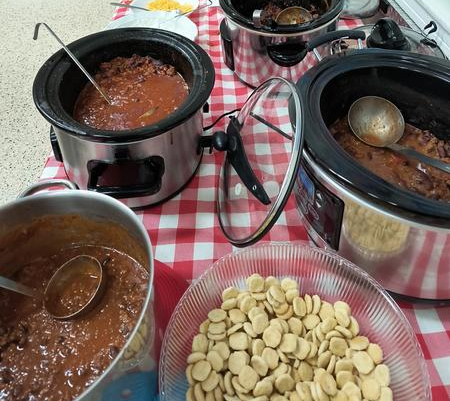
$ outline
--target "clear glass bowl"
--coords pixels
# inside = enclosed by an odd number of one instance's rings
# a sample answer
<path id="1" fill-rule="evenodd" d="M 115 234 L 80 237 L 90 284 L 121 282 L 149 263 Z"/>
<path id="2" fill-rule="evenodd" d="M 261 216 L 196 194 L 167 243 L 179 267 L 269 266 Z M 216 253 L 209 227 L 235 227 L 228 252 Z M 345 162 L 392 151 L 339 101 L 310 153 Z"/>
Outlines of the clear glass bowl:
<path id="1" fill-rule="evenodd" d="M 391 374 L 391 386 L 395 401 L 431 400 L 430 381 L 424 358 L 411 326 L 395 302 L 381 286 L 365 272 L 346 260 L 330 252 L 303 245 L 279 244 L 265 244 L 255 246 L 227 255 L 216 262 L 189 288 L 180 301 L 172 316 L 165 335 L 160 362 L 159 374 L 161 401 L 184 401 L 188 385 L 185 377 L 186 359 L 191 351 L 192 338 L 198 333 L 198 327 L 207 317 L 207 312 L 221 305 L 221 294 L 224 289 L 231 286 L 245 288 L 245 279 L 253 273 L 258 273 L 263 276 L 290 277 L 298 281 L 301 294 L 317 294 L 323 299 L 329 302 L 343 300 L 351 306 L 352 314 L 359 322 L 361 334 L 367 336 L 371 342 L 379 343 L 384 352 L 385 362 L 389 367 Z"/>

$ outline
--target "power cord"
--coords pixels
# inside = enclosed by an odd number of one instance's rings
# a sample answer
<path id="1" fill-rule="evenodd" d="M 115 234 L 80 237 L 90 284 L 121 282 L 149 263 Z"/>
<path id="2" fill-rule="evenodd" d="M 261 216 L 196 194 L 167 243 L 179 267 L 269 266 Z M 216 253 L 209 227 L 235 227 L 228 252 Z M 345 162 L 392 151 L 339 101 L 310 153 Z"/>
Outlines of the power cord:
<path id="1" fill-rule="evenodd" d="M 229 112 L 227 112 L 218 117 L 211 125 L 204 127 L 203 126 L 203 131 L 207 131 L 215 126 L 222 118 L 237 112 L 241 110 L 240 108 L 236 109 L 235 109 Z"/>

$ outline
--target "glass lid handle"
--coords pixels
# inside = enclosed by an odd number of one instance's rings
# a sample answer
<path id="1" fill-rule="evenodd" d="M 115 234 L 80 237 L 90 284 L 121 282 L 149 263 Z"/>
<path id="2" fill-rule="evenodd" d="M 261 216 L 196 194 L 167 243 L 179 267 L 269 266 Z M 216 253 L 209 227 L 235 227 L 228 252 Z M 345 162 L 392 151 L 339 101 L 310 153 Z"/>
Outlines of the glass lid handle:
<path id="1" fill-rule="evenodd" d="M 436 24 L 434 21 L 430 21 L 423 29 L 423 32 L 421 32 L 423 38 L 420 43 L 422 43 L 429 46 L 433 48 L 437 48 L 437 44 L 435 40 L 429 37 L 430 34 L 435 33 L 438 29 Z"/>
<path id="2" fill-rule="evenodd" d="M 235 117 L 231 117 L 226 133 L 222 131 L 214 132 L 212 140 L 212 144 L 215 149 L 221 151 L 227 151 L 227 159 L 234 169 L 248 190 L 264 205 L 269 205 L 271 201 L 264 188 L 254 173 L 247 158 L 239 131 L 239 122 Z"/>

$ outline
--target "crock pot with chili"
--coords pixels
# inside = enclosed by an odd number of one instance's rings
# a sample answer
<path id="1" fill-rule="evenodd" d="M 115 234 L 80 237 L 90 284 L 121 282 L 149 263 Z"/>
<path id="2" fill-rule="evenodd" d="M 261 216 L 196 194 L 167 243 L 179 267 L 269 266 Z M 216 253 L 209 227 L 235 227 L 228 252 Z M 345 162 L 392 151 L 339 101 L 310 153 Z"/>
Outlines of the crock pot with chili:
<path id="1" fill-rule="evenodd" d="M 0 401 L 71 401 L 79 395 L 88 387 L 105 371 L 121 350 L 136 324 L 147 294 L 148 272 L 138 262 L 126 254 L 110 248 L 86 245 L 66 248 L 55 255 L 32 260 L 11 278 L 26 285 L 37 289 L 43 293 L 49 280 L 59 266 L 76 255 L 91 255 L 103 263 L 107 282 L 104 295 L 98 306 L 87 315 L 73 320 L 62 321 L 53 319 L 43 307 L 42 301 L 5 290 L 0 289 Z M 78 293 L 92 290 L 88 288 L 78 288 Z"/>
<path id="2" fill-rule="evenodd" d="M 352 132 L 345 117 L 334 123 L 330 128 L 331 133 L 343 149 L 357 160 L 361 165 L 388 182 L 415 192 L 429 198 L 446 202 L 450 202 L 450 175 L 440 170 L 422 163 L 414 159 L 406 157 L 388 149 L 369 146 L 358 139 Z M 421 130 L 409 124 L 406 124 L 405 131 L 398 143 L 446 163 L 450 163 L 450 141 L 440 140 L 428 130 Z"/>
<path id="3" fill-rule="evenodd" d="M 301 7 L 305 9 L 311 13 L 313 20 L 318 18 L 326 12 L 329 8 L 327 1 L 321 0 L 271 0 L 262 8 L 261 21 L 263 24 L 270 25 L 274 20 L 275 22 L 279 13 L 285 9 L 291 7 Z M 302 21 L 300 20 L 296 23 L 303 23 L 309 21 Z"/>
<path id="4" fill-rule="evenodd" d="M 99 65 L 99 72 L 93 77 L 110 99 L 112 104 L 108 104 L 92 84 L 88 83 L 81 92 L 74 107 L 74 118 L 79 122 L 98 129 L 107 130 L 125 130 L 143 127 L 153 124 L 163 119 L 175 111 L 184 101 L 188 94 L 188 87 L 186 82 L 173 66 L 160 63 L 148 56 L 142 56 L 135 54 L 131 58 L 118 57 Z"/>

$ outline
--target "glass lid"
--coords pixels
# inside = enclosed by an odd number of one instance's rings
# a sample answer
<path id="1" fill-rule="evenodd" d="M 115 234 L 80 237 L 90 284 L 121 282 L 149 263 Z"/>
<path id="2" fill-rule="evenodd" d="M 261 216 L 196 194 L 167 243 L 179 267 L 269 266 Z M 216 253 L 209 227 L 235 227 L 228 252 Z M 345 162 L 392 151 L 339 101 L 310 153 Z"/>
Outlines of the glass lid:
<path id="1" fill-rule="evenodd" d="M 410 51 L 415 53 L 433 56 L 441 58 L 445 58 L 444 54 L 435 41 L 427 37 L 437 29 L 435 24 L 432 22 L 423 28 L 423 32 L 419 32 L 404 26 L 399 26 L 396 22 L 389 18 L 381 18 L 377 23 L 357 27 L 355 30 L 366 32 L 366 43 L 368 48 L 382 48 L 392 50 L 399 50 Z M 338 40 L 333 45 L 333 50 L 339 50 L 344 48 L 342 45 L 345 42 L 345 48 L 358 48 L 356 43 L 352 43 L 341 40 L 339 44 Z"/>
<path id="2" fill-rule="evenodd" d="M 215 147 L 226 151 L 226 156 L 220 173 L 217 199 L 218 215 L 222 230 L 232 244 L 238 246 L 246 246 L 259 240 L 272 226 L 279 216 L 291 192 L 299 165 L 303 142 L 303 124 L 301 100 L 293 83 L 281 78 L 271 78 L 253 92 L 237 116 L 230 121 L 226 133 L 216 133 Z M 219 138 L 220 146 L 216 146 Z"/>

